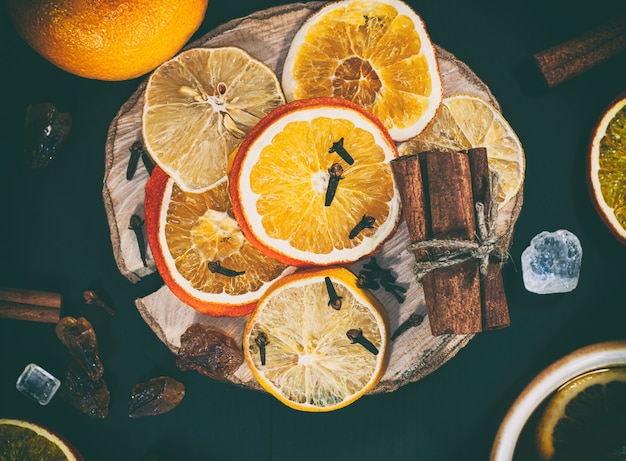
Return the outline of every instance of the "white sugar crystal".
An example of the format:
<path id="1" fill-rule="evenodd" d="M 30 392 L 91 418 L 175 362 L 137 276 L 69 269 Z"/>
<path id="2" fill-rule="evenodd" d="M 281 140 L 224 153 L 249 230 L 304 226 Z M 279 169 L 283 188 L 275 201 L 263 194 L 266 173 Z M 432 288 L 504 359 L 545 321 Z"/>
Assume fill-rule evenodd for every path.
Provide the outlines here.
<path id="1" fill-rule="evenodd" d="M 26 367 L 16 382 L 16 387 L 20 392 L 36 401 L 41 405 L 47 405 L 53 397 L 61 384 L 59 380 L 44 369 L 34 363 L 30 363 Z"/>
<path id="2" fill-rule="evenodd" d="M 582 257 L 582 248 L 578 238 L 572 233 L 566 230 L 558 230 L 554 232 L 543 231 L 532 239 L 529 247 L 525 249 L 521 256 L 523 279 L 525 287 L 528 291 L 540 294 L 562 293 L 569 292 L 575 289 L 578 283 Z"/>

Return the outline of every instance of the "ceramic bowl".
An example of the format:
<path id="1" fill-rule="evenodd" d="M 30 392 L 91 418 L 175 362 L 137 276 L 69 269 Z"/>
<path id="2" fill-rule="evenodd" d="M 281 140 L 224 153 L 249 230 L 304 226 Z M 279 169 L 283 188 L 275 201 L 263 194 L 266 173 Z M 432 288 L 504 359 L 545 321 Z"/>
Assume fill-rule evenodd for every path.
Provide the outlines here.
<path id="1" fill-rule="evenodd" d="M 610 341 L 595 344 L 581 348 L 556 361 L 545 369 L 530 382 L 514 402 L 502 421 L 495 438 L 490 457 L 490 461 L 512 461 L 518 439 L 527 421 L 538 406 L 564 383 L 584 373 L 605 367 L 626 366 L 626 341 Z"/>

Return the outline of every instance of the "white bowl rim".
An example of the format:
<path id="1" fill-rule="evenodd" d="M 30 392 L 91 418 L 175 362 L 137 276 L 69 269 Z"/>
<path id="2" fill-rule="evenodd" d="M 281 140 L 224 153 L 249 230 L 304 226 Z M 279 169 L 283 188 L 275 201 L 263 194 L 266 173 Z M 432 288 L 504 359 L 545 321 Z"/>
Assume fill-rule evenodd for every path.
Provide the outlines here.
<path id="1" fill-rule="evenodd" d="M 626 365 L 626 340 L 615 340 L 602 342 L 583 347 L 568 354 L 550 365 L 546 368 L 530 382 L 514 402 L 506 414 L 496 434 L 489 461 L 512 461 L 517 441 L 526 422 L 545 398 L 566 382 L 583 373 L 606 367 Z"/>

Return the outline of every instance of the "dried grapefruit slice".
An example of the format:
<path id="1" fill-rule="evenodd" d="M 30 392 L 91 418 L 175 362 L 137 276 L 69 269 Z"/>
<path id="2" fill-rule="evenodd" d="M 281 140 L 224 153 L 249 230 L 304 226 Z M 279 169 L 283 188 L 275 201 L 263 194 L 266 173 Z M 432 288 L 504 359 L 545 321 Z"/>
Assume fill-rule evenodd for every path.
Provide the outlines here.
<path id="1" fill-rule="evenodd" d="M 329 3 L 305 21 L 292 40 L 282 71 L 282 86 L 288 101 L 315 97 L 338 97 L 350 100 L 370 110 L 389 131 L 394 140 L 401 141 L 411 138 L 423 130 L 432 118 L 442 99 L 443 91 L 434 47 L 420 17 L 406 4 L 398 0 L 346 0 Z"/>
<path id="2" fill-rule="evenodd" d="M 265 253 L 287 264 L 300 266 L 327 265 L 350 263 L 374 252 L 397 228 L 400 212 L 400 199 L 389 163 L 398 153 L 387 131 L 371 114 L 356 104 L 338 98 L 317 98 L 291 102 L 274 110 L 253 129 L 239 147 L 229 175 L 230 191 L 234 214 L 247 238 Z M 328 200 L 334 182 L 336 193 Z M 362 221 L 368 224 L 358 233 Z"/>
<path id="3" fill-rule="evenodd" d="M 257 122 L 273 109 L 285 102 L 278 78 L 270 68 L 241 49 L 234 47 L 217 48 L 195 48 L 187 50 L 159 66 L 151 75 L 147 82 L 142 120 L 142 132 L 146 148 L 155 162 L 187 192 L 201 192 L 225 178 L 228 156 Z"/>
<path id="4" fill-rule="evenodd" d="M 305 270 L 286 276 L 275 283 L 259 301 L 257 308 L 247 321 L 244 333 L 243 346 L 245 359 L 260 385 L 285 405 L 298 410 L 316 412 L 332 411 L 346 406 L 358 399 L 374 387 L 385 372 L 388 360 L 388 322 L 386 310 L 370 292 L 357 286 L 357 277 L 345 267 L 331 267 Z M 329 305 L 329 283 L 336 295 L 341 297 L 341 304 L 338 309 Z"/>
<path id="5" fill-rule="evenodd" d="M 588 156 L 588 181 L 593 202 L 600 216 L 607 226 L 619 241 L 626 245 L 626 93 L 611 103 L 602 115 L 594 130 Z"/>
<path id="6" fill-rule="evenodd" d="M 242 316 L 251 312 L 260 296 L 274 280 L 294 270 L 266 256 L 247 241 L 233 216 L 226 181 L 221 182 L 201 194 L 185 192 L 157 166 L 146 185 L 145 212 L 146 232 L 158 271 L 167 285 L 178 298 L 201 313 L 213 316 Z"/>

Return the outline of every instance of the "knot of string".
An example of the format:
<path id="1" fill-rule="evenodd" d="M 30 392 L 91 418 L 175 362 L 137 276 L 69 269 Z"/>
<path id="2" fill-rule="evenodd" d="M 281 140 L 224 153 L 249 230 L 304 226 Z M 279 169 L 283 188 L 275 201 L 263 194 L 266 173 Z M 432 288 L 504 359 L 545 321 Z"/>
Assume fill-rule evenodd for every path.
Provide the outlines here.
<path id="1" fill-rule="evenodd" d="M 433 239 L 410 243 L 409 251 L 416 252 L 426 250 L 429 257 L 422 261 L 417 261 L 413 269 L 418 282 L 428 273 L 436 269 L 450 267 L 472 259 L 478 260 L 481 275 L 486 277 L 490 258 L 502 262 L 509 256 L 502 244 L 502 236 L 496 235 L 496 224 L 498 211 L 497 194 L 497 176 L 494 172 L 491 183 L 491 200 L 487 208 L 483 202 L 475 203 L 476 221 L 476 241 L 445 239 Z M 439 256 L 433 257 L 431 253 L 435 253 Z"/>

